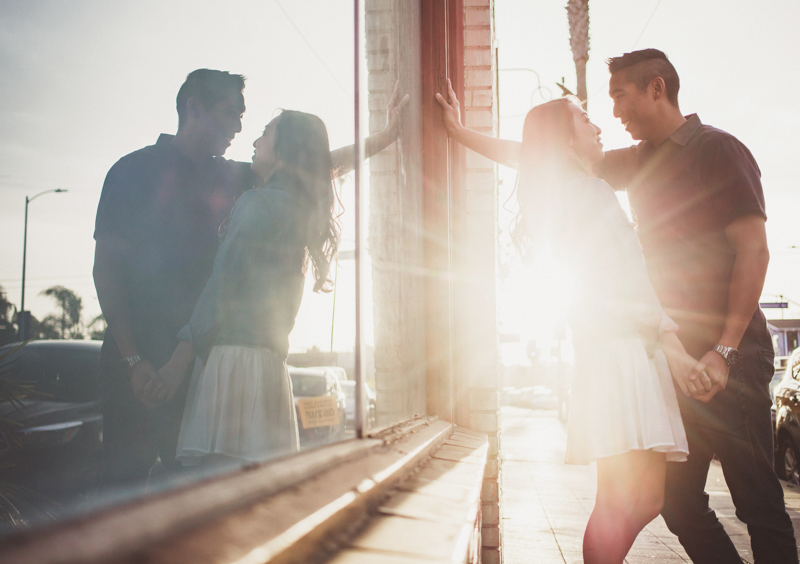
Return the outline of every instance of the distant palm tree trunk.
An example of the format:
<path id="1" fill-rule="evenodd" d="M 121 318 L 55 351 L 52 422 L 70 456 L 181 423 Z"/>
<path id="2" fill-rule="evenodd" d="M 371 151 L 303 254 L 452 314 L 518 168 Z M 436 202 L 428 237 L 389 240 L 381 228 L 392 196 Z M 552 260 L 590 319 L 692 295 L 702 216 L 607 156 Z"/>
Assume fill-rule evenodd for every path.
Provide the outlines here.
<path id="1" fill-rule="evenodd" d="M 586 84 L 586 66 L 589 56 L 589 13 L 588 0 L 568 0 L 567 5 L 568 18 L 570 31 L 570 44 L 576 68 L 577 82 L 577 96 L 584 104 L 586 108 L 587 93 Z"/>

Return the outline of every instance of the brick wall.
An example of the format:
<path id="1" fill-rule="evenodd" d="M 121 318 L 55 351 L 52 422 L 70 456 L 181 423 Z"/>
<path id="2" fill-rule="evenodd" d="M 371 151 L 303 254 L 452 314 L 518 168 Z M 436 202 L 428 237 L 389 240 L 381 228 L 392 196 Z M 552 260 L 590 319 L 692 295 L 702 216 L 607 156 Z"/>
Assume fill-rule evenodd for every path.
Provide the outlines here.
<path id="1" fill-rule="evenodd" d="M 497 231 L 497 169 L 493 162 L 467 149 L 466 154 L 466 219 L 467 301 L 469 305 L 465 333 L 467 361 L 462 363 L 469 383 L 469 427 L 489 434 L 490 448 L 482 492 L 482 563 L 492 564 L 501 562 L 501 509 L 499 505 L 500 472 L 499 465 L 498 358 L 495 286 Z M 465 68 L 464 121 L 466 127 L 493 136 L 498 136 L 498 120 L 496 51 L 494 43 L 494 0 L 464 0 L 464 64 Z"/>

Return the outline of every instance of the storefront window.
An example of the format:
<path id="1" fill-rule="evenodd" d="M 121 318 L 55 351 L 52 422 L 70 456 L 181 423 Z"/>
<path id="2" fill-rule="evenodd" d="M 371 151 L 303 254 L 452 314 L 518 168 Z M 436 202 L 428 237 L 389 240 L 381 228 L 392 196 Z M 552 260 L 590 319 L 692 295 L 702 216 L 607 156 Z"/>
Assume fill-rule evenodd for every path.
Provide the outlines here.
<path id="1" fill-rule="evenodd" d="M 5 296 L 18 310 L 22 284 L 15 282 L 23 251 L 23 217 L 27 222 L 27 272 L 25 310 L 32 312 L 31 344 L 0 349 L 0 424 L 0 533 L 5 534 L 220 472 L 294 452 L 289 439 L 273 439 L 275 409 L 288 421 L 297 418 L 300 450 L 355 436 L 356 294 L 355 274 L 356 222 L 352 146 L 355 132 L 354 13 L 352 0 L 304 0 L 300 2 L 193 1 L 110 3 L 101 0 L 67 3 L 55 1 L 4 3 L 0 11 L 0 68 L 1 72 L 0 215 L 8 235 L 0 253 Z M 367 1 L 363 45 L 365 134 L 382 131 L 395 82 L 411 100 L 402 111 L 398 142 L 368 161 L 362 194 L 366 233 L 363 348 L 368 391 L 365 420 L 370 427 L 386 426 L 421 411 L 424 367 L 415 326 L 422 314 L 418 303 L 420 236 L 415 227 L 420 211 L 419 72 L 414 30 L 420 24 L 413 3 Z M 301 284 L 296 242 L 304 235 L 288 215 L 311 213 L 301 196 L 242 197 L 239 213 L 230 214 L 236 191 L 259 183 L 248 165 L 209 165 L 213 153 L 246 164 L 253 158 L 253 143 L 284 109 L 314 114 L 324 122 L 336 168 L 334 214 L 340 235 L 339 253 L 330 270 L 331 292 L 315 292 L 314 257 L 306 263 L 303 291 L 269 289 Z M 240 128 L 237 108 L 224 107 L 215 93 L 200 106 L 184 103 L 190 134 L 224 142 L 220 150 L 159 135 L 177 132 L 176 95 L 189 74 L 197 69 L 221 70 L 246 77 Z M 208 363 L 194 367 L 174 390 L 158 379 L 164 393 L 135 390 L 119 358 L 137 353 L 157 370 L 169 360 L 177 342 L 175 328 L 188 322 L 196 300 L 206 304 L 206 313 L 189 326 L 196 352 Z M 95 218 L 106 174 L 118 160 L 150 146 L 118 167 L 99 239 L 107 240 L 122 296 L 97 294 L 93 279 Z M 100 307 L 128 304 L 127 322 L 134 335 L 148 341 L 129 353 L 107 339 L 102 370 L 97 368 L 104 325 Z M 239 273 L 232 282 L 223 276 L 208 290 L 220 230 L 226 254 L 219 271 Z M 290 194 L 299 181 L 274 174 L 275 190 Z M 175 455 L 187 434 L 196 436 L 188 456 L 176 462 Z M 67 190 L 32 202 L 25 217 L 25 198 L 56 188 Z M 267 213 L 267 226 L 246 217 L 249 213 Z M 238 379 L 241 370 L 261 371 L 245 383 Z M 214 383 L 200 379 L 215 361 Z M 258 324 L 265 311 L 280 323 Z M 280 331 L 288 331 L 288 350 L 282 350 Z M 288 354 L 288 377 L 281 373 L 281 359 Z M 242 356 L 234 346 L 262 350 Z M 148 393 L 150 411 L 136 398 Z M 249 362 L 252 369 L 224 367 Z M 277 151 L 301 150 L 290 144 Z"/>

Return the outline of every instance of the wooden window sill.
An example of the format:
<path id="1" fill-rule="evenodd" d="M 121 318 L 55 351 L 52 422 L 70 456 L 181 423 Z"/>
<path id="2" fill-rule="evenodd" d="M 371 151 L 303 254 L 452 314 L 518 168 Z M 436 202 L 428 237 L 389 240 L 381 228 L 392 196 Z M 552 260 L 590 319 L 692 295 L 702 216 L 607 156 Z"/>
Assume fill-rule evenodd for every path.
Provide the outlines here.
<path id="1" fill-rule="evenodd" d="M 451 480 L 465 480 L 476 485 L 468 492 L 453 493 L 470 507 L 476 507 L 474 488 L 479 492 L 487 448 L 475 448 L 476 436 L 457 435 L 454 443 L 452 425 L 432 417 L 412 420 L 386 430 L 373 437 L 333 444 L 284 459 L 253 466 L 43 528 L 13 534 L 0 540 L 0 560 L 5 563 L 46 564 L 139 563 L 188 562 L 195 564 L 214 563 L 310 562 L 332 547 L 331 543 L 363 529 L 367 535 L 374 523 L 394 518 L 418 519 L 420 515 L 403 515 L 412 505 L 392 505 L 383 501 L 402 481 L 400 499 L 411 493 L 425 495 L 437 487 L 429 483 L 447 474 Z M 369 521 L 372 510 L 379 510 L 377 521 Z M 351 543 L 350 552 L 367 550 Z M 469 463 L 478 474 L 468 477 Z M 411 490 L 413 483 L 422 490 Z M 408 475 L 420 469 L 410 480 Z"/>

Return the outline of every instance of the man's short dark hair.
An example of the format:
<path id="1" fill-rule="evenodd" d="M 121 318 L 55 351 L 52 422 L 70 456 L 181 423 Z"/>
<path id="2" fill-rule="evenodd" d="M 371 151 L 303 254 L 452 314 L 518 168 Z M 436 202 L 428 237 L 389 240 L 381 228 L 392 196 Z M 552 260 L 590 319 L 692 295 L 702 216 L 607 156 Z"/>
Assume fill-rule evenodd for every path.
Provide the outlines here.
<path id="1" fill-rule="evenodd" d="M 628 79 L 635 84 L 640 91 L 645 91 L 654 78 L 660 77 L 664 80 L 667 97 L 671 104 L 678 107 L 678 94 L 680 86 L 680 81 L 674 66 L 670 63 L 666 54 L 656 49 L 644 49 L 623 54 L 622 56 L 609 58 L 606 62 L 612 75 L 629 68 Z"/>
<path id="2" fill-rule="evenodd" d="M 204 69 L 199 69 L 190 73 L 181 87 L 177 96 L 176 105 L 179 118 L 179 129 L 187 120 L 187 103 L 189 98 L 195 98 L 206 108 L 210 109 L 216 104 L 223 100 L 233 92 L 243 92 L 245 80 L 243 75 L 233 74 L 223 71 Z"/>

